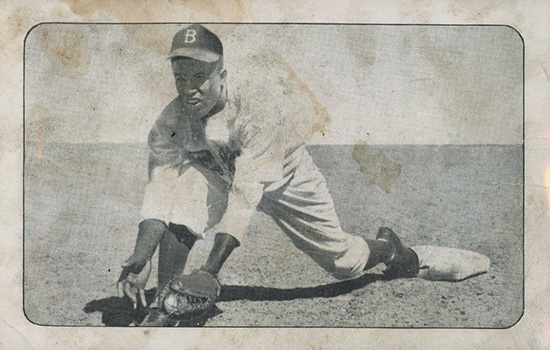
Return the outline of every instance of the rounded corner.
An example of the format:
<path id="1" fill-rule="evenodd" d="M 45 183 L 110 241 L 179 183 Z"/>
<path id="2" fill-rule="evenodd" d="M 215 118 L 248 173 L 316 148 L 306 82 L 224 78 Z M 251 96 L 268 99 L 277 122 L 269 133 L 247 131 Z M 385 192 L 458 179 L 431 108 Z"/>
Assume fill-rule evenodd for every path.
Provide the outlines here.
<path id="1" fill-rule="evenodd" d="M 519 31 L 519 30 L 514 27 L 510 25 L 501 25 L 502 28 L 511 29 L 519 38 L 522 44 L 522 47 L 525 48 L 525 41 L 523 37 Z"/>
<path id="2" fill-rule="evenodd" d="M 33 325 L 41 327 L 47 327 L 50 325 L 44 324 L 42 324 L 32 320 L 30 316 L 28 315 L 24 305 L 23 306 L 22 311 L 24 316 L 27 320 L 29 322 Z"/>
<path id="3" fill-rule="evenodd" d="M 24 41 L 25 45 L 28 38 L 33 31 L 40 26 L 47 24 L 49 23 L 47 22 L 41 22 L 36 24 L 35 24 L 29 28 L 24 37 Z"/>
<path id="4" fill-rule="evenodd" d="M 506 326 L 499 329 L 506 330 L 510 329 L 516 326 L 521 320 L 524 317 L 525 313 L 525 308 L 523 308 L 522 307 L 521 312 L 518 318 L 508 326 Z"/>
<path id="5" fill-rule="evenodd" d="M 41 26 L 55 24 L 54 22 L 42 22 L 35 24 L 29 28 L 24 37 L 23 43 L 23 47 L 25 50 L 26 46 L 27 40 L 31 34 L 31 33 L 35 31 L 35 29 Z"/>

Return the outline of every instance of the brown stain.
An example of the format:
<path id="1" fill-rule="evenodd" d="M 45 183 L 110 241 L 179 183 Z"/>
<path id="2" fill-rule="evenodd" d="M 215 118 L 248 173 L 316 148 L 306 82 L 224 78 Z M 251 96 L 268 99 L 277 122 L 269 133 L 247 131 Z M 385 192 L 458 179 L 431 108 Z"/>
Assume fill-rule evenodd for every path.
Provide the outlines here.
<path id="1" fill-rule="evenodd" d="M 326 108 L 318 101 L 308 85 L 304 81 L 299 78 L 297 74 L 283 58 L 277 55 L 276 54 L 275 60 L 284 70 L 287 74 L 289 79 L 295 84 L 301 92 L 305 93 L 312 105 L 313 111 L 313 115 L 310 115 L 310 130 L 303 136 L 306 138 L 310 137 L 317 133 L 322 133 L 326 132 L 331 121 L 331 117 Z M 285 82 L 280 82 L 281 84 L 285 84 Z"/>
<path id="2" fill-rule="evenodd" d="M 152 18 L 164 18 L 168 21 L 185 21 L 194 18 L 201 18 L 205 20 L 220 19 L 230 22 L 244 22 L 253 0 L 231 0 L 224 2 L 209 0 L 198 1 L 190 0 L 177 1 L 173 0 L 160 3 L 146 2 L 139 6 L 132 0 L 121 0 L 117 1 L 105 0 L 62 0 L 69 8 L 72 13 L 81 17 L 85 21 L 93 21 L 96 12 L 104 12 L 115 17 L 121 22 L 131 22 L 148 21 Z M 158 26 L 152 25 L 142 25 L 138 26 L 128 25 L 123 28 L 139 44 L 162 55 L 168 54 L 171 39 L 175 33 L 172 29 L 168 35 L 159 35 Z M 222 40 L 233 33 L 238 24 L 230 24 L 226 25 L 209 25 L 209 27 L 216 27 L 216 32 Z"/>
<path id="3" fill-rule="evenodd" d="M 450 162 L 446 162 L 444 166 L 446 170 L 448 170 L 454 166 L 454 164 Z"/>
<path id="4" fill-rule="evenodd" d="M 373 154 L 369 153 L 367 142 L 363 140 L 359 140 L 355 145 L 352 154 L 354 159 L 360 166 L 360 171 L 366 174 L 370 181 L 370 183 L 379 186 L 384 192 L 389 193 L 392 187 L 397 181 L 401 173 L 401 165 L 391 160 L 380 150 L 377 151 Z"/>
<path id="5" fill-rule="evenodd" d="M 5 44 L 10 43 L 18 37 L 23 32 L 31 26 L 32 22 L 32 17 L 28 11 L 25 7 L 18 7 L 6 16 L 6 25 L 7 31 L 3 36 L 4 38 L 2 40 Z"/>
<path id="6" fill-rule="evenodd" d="M 125 31 L 135 42 L 146 50 L 151 50 L 164 57 L 169 54 L 172 39 L 177 31 L 185 27 L 185 25 L 176 27 L 172 26 L 138 25 L 140 26 L 127 25 L 123 27 Z M 216 34 L 222 41 L 226 38 L 232 35 L 239 25 L 240 24 L 210 24 L 205 26 Z M 229 13 L 229 20 L 233 22 L 240 22 L 244 20 L 246 13 L 246 8 L 237 5 L 238 9 L 243 8 L 242 12 Z"/>
<path id="7" fill-rule="evenodd" d="M 85 27 L 77 26 L 64 26 L 61 31 L 57 25 L 46 25 L 38 28 L 38 40 L 44 54 L 49 61 L 53 73 L 59 76 L 67 78 L 76 79 L 84 75 L 88 72 L 91 58 L 88 41 L 88 34 Z"/>
<path id="8" fill-rule="evenodd" d="M 205 21 L 214 19 L 232 22 L 242 22 L 246 16 L 248 10 L 252 4 L 252 0 L 229 0 L 224 2 L 213 0 L 170 0 L 163 2 L 145 2 L 138 4 L 132 0 L 120 0 L 116 1 L 108 0 L 62 0 L 74 14 L 84 17 L 84 20 L 90 20 L 93 15 L 99 11 L 106 12 L 117 18 L 122 22 L 129 22 L 150 21 L 151 18 L 162 18 L 168 21 L 185 21 L 191 18 L 203 18 Z"/>
<path id="9" fill-rule="evenodd" d="M 172 38 L 176 31 L 172 28 L 165 28 L 161 26 L 140 26 L 129 25 L 127 26 L 122 26 L 125 32 L 138 46 L 143 52 L 148 51 L 152 51 L 164 57 L 168 55 L 170 48 Z"/>
<path id="10" fill-rule="evenodd" d="M 82 17 L 86 21 L 92 20 L 95 13 L 102 11 L 110 14 L 122 22 L 150 21 L 150 18 L 162 18 L 168 21 L 191 21 L 195 18 L 200 18 L 205 21 L 214 19 L 237 23 L 244 21 L 253 2 L 252 0 L 231 0 L 223 2 L 212 0 L 204 0 L 200 1 L 190 0 L 177 1 L 171 0 L 160 3 L 146 2 L 139 6 L 132 0 L 121 0 L 117 1 L 105 0 L 61 0 L 68 5 L 71 12 Z M 168 54 L 172 38 L 176 31 L 172 26 L 168 27 L 155 25 L 128 25 L 123 27 L 127 34 L 132 37 L 135 42 L 148 50 L 152 50 L 163 56 Z M 240 24 L 212 24 L 206 26 L 215 32 L 222 40 L 232 34 Z"/>
<path id="11" fill-rule="evenodd" d="M 455 2 L 449 2 L 448 10 L 447 11 L 455 17 L 459 17 L 463 19 L 465 23 L 474 22 L 487 22 L 495 12 L 495 9 L 502 9 L 506 8 L 510 9 L 517 8 L 518 4 L 518 0 L 502 0 L 496 1 L 477 1 Z"/>
<path id="12" fill-rule="evenodd" d="M 399 7 L 400 12 L 400 16 L 407 21 L 409 21 L 420 24 L 425 24 L 431 22 L 431 15 L 428 9 L 433 5 L 433 1 L 429 0 L 416 0 L 418 1 L 404 3 Z"/>
<path id="13" fill-rule="evenodd" d="M 453 67 L 452 62 L 440 49 L 440 45 L 436 41 L 435 39 L 430 36 L 429 30 L 424 27 L 420 27 L 417 33 L 417 37 L 419 41 L 419 45 L 422 53 L 427 60 L 438 70 L 438 73 L 445 73 L 452 74 L 452 69 L 449 69 L 449 67 Z"/>
<path id="14" fill-rule="evenodd" d="M 376 61 L 376 38 L 371 31 L 367 31 L 364 27 L 360 27 L 353 31 L 347 31 L 345 38 L 346 46 L 352 54 L 352 56 L 360 68 L 366 69 L 370 68 Z"/>
<path id="15" fill-rule="evenodd" d="M 519 25 L 517 26 L 522 26 L 525 22 L 525 16 L 521 13 L 517 13 L 515 17 L 515 24 Z"/>

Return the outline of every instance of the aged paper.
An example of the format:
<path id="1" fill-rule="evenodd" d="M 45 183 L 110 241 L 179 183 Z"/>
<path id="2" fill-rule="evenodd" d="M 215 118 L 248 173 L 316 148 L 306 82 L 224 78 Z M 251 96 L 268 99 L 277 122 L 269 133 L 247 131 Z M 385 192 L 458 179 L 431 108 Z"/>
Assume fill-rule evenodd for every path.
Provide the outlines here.
<path id="1" fill-rule="evenodd" d="M 223 5 L 188 2 L 183 4 L 83 3 L 5 4 L 4 126 L 2 158 L 7 173 L 3 198 L 5 237 L 1 259 L 4 315 L 0 323 L 2 348 L 157 348 L 176 343 L 185 348 L 400 348 L 547 348 L 550 344 L 550 327 L 545 306 L 548 302 L 548 168 L 548 55 L 544 45 L 548 40 L 548 4 L 461 4 L 427 1 L 422 9 L 401 3 L 375 7 L 360 3 L 320 10 L 314 1 L 293 12 L 283 4 L 240 1 Z M 169 63 L 165 59 L 173 34 L 183 27 L 180 22 L 231 22 L 205 24 L 223 41 L 229 86 L 254 86 L 251 72 L 282 87 L 280 98 L 266 104 L 266 108 L 279 109 L 277 101 L 300 94 L 299 102 L 284 100 L 287 110 L 311 110 L 306 125 L 296 127 L 328 183 L 343 229 L 371 239 L 379 226 L 391 226 L 410 244 L 430 244 L 478 250 L 492 258 L 490 272 L 456 284 L 415 280 L 383 281 L 379 269 L 355 282 L 338 282 L 293 246 L 290 240 L 264 216 L 254 217 L 251 226 L 256 228 L 233 256 L 220 277 L 225 288 L 219 304 L 221 312 L 207 321 L 204 328 L 155 329 L 98 327 L 128 325 L 104 309 L 112 306 L 120 264 L 132 250 L 146 178 L 146 136 L 159 113 L 175 95 Z M 200 241 L 187 269 L 199 268 L 213 242 Z M 25 227 L 23 243 L 22 154 L 25 145 Z M 280 24 L 276 22 L 317 22 L 325 25 Z M 23 140 L 23 95 L 26 120 Z"/>

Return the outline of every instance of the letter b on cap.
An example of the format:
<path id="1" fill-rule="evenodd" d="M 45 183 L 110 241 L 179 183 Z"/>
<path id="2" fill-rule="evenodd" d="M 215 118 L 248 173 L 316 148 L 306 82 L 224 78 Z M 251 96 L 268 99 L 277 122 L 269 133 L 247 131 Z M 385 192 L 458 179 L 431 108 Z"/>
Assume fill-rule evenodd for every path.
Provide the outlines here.
<path id="1" fill-rule="evenodd" d="M 185 35 L 185 43 L 192 43 L 196 41 L 196 30 L 191 29 L 187 29 Z"/>

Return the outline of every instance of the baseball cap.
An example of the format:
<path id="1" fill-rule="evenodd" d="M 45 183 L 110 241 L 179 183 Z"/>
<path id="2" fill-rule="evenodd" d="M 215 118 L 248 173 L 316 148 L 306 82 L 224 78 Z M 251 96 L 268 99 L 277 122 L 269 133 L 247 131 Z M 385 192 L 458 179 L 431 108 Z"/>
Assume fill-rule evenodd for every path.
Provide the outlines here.
<path id="1" fill-rule="evenodd" d="M 173 39 L 170 54 L 169 52 L 168 58 L 180 57 L 187 57 L 206 62 L 215 62 L 223 56 L 223 46 L 218 36 L 200 24 L 192 24 L 176 33 Z"/>

